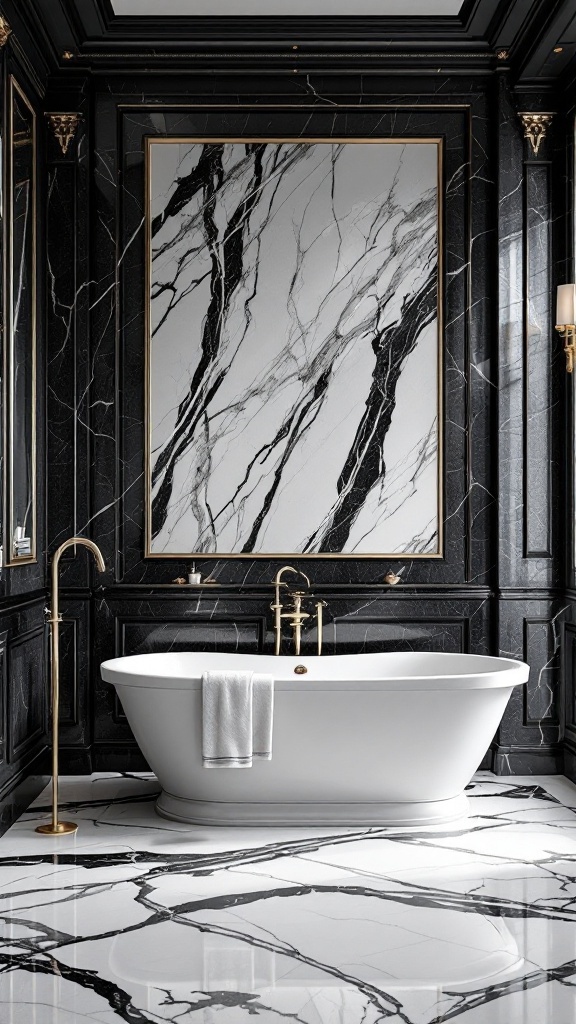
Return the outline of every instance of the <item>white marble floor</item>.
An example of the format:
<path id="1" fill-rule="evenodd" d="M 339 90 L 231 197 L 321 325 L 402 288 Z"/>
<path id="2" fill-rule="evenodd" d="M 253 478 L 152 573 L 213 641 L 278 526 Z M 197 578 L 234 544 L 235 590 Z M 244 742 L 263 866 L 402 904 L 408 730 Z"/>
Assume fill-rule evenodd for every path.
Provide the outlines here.
<path id="1" fill-rule="evenodd" d="M 443 1024 L 576 1024 L 576 787 L 562 777 L 497 778 L 484 772 L 470 786 L 471 817 L 453 824 L 419 829 L 256 829 L 192 827 L 159 819 L 153 810 L 157 785 L 152 776 L 105 775 L 65 780 L 61 790 L 66 817 L 80 822 L 75 837 L 41 837 L 33 831 L 39 820 L 48 818 L 48 790 L 0 841 L 0 1024 L 113 1024 L 119 1020 L 134 1024 L 242 1024 L 249 1021 L 308 1024 Z"/>

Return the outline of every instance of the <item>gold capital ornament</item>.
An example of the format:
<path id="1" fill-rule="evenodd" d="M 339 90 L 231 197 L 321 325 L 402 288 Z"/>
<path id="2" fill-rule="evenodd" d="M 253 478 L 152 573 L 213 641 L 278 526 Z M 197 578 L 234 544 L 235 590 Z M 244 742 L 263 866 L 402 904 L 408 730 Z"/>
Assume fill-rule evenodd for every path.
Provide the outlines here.
<path id="1" fill-rule="evenodd" d="M 524 137 L 530 141 L 534 155 L 538 156 L 541 143 L 546 137 L 555 113 L 547 112 L 519 112 L 519 116 L 524 128 Z"/>
<path id="2" fill-rule="evenodd" d="M 73 139 L 81 119 L 81 115 L 77 113 L 54 113 L 46 113 L 50 125 L 59 144 L 63 155 L 67 153 L 70 143 Z"/>

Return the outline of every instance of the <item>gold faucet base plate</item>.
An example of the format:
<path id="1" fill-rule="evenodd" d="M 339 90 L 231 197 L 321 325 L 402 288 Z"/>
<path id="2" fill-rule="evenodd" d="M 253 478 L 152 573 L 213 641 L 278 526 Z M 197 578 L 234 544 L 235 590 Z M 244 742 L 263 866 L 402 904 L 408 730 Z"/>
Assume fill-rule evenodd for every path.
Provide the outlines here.
<path id="1" fill-rule="evenodd" d="M 48 835 L 52 835 L 71 834 L 76 832 L 78 828 L 77 824 L 72 822 L 60 821 L 54 826 L 52 822 L 48 824 L 37 826 L 35 830 L 38 833 Z"/>

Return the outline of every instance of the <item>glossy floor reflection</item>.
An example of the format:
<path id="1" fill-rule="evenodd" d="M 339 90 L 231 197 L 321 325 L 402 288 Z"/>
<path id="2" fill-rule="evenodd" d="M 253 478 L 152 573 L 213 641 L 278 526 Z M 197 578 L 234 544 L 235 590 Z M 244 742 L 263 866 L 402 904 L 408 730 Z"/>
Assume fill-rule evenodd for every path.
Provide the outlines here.
<path id="1" fill-rule="evenodd" d="M 4 1024 L 77 1024 L 83 1022 L 146 1024 L 239 1024 L 250 1021 L 314 1024 L 438 1024 L 452 1020 L 467 1024 L 576 1024 L 576 787 L 561 777 L 500 778 L 480 774 L 469 789 L 471 816 L 466 821 L 420 829 L 256 829 L 191 827 L 158 819 L 153 808 L 157 785 L 151 776 L 102 775 L 65 781 L 61 791 L 67 817 L 80 821 L 76 837 L 39 837 L 33 827 L 48 816 L 48 790 L 0 841 L 1 910 L 0 971 L 0 1021 Z"/>

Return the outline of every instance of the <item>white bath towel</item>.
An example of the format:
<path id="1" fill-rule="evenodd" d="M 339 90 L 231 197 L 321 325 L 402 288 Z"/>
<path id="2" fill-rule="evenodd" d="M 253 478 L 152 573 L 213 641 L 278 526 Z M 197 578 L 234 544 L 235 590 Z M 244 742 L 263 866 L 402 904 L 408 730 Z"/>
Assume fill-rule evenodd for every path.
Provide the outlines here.
<path id="1" fill-rule="evenodd" d="M 252 755 L 254 759 L 270 760 L 272 756 L 273 709 L 274 699 L 274 681 L 272 675 L 254 673 L 252 677 Z"/>
<path id="2" fill-rule="evenodd" d="M 206 672 L 202 677 L 203 738 L 203 767 L 246 768 L 252 767 L 253 759 L 271 759 L 273 711 L 273 676 L 245 672 Z"/>

